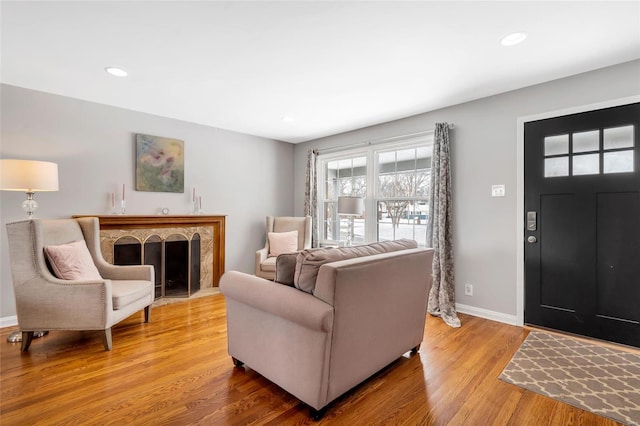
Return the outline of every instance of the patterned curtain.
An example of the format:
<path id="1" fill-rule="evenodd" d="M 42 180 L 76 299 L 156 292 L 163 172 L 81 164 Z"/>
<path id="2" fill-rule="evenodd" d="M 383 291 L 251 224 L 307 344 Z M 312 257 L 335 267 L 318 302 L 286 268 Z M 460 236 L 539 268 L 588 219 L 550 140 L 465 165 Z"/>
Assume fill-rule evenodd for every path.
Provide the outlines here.
<path id="1" fill-rule="evenodd" d="M 304 214 L 306 216 L 311 216 L 312 220 L 312 247 L 318 247 L 318 230 L 317 221 L 318 217 L 317 206 L 317 173 L 316 166 L 318 151 L 314 149 L 308 152 L 306 172 Z"/>
<path id="2" fill-rule="evenodd" d="M 429 199 L 429 217 L 427 229 L 427 242 L 431 241 L 431 245 L 434 249 L 433 268 L 433 283 L 429 294 L 428 305 L 428 311 L 431 315 L 440 316 L 450 327 L 460 327 L 460 322 L 455 309 L 455 291 L 452 224 L 452 202 L 451 179 L 449 144 L 449 128 L 448 123 L 437 123 L 435 129 L 431 173 L 431 189 Z"/>

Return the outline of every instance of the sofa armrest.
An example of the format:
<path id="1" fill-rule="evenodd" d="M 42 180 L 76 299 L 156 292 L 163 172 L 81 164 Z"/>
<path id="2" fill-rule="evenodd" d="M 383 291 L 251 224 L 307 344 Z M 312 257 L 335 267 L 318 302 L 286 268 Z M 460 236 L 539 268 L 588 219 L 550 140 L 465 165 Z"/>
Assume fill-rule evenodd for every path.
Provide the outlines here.
<path id="1" fill-rule="evenodd" d="M 294 288 L 251 275 L 235 271 L 229 271 L 224 274 L 220 281 L 220 290 L 227 297 L 236 301 L 250 306 L 254 308 L 299 324 L 307 328 L 326 332 L 331 330 L 333 322 L 333 307 L 311 295 Z"/>

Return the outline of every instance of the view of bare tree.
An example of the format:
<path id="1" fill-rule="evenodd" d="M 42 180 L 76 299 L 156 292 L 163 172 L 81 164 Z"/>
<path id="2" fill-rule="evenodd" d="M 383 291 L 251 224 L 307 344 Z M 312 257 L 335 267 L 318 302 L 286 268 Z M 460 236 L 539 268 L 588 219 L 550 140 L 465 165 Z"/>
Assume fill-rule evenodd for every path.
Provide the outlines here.
<path id="1" fill-rule="evenodd" d="M 379 195 L 382 197 L 397 197 L 397 199 L 385 200 L 379 204 L 379 220 L 382 213 L 382 204 L 384 208 L 394 227 L 399 227 L 400 219 L 408 215 L 410 211 L 409 207 L 414 204 L 414 200 L 410 200 L 406 198 L 426 197 L 430 182 L 430 173 L 426 170 L 418 170 L 417 172 L 397 173 L 379 176 Z"/>

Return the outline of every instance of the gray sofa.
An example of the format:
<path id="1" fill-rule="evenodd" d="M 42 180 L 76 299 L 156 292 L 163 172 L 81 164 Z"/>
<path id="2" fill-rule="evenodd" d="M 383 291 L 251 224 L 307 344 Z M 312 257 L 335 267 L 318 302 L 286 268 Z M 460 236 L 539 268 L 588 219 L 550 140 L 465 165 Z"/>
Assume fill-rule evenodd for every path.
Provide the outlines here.
<path id="1" fill-rule="evenodd" d="M 320 418 L 329 403 L 409 351 L 417 352 L 423 337 L 433 254 L 433 249 L 418 249 L 414 241 L 403 240 L 350 248 L 305 250 L 295 255 L 280 255 L 277 269 L 293 271 L 294 276 L 274 282 L 251 275 L 232 271 L 225 273 L 220 282 L 220 289 L 226 297 L 229 353 L 237 366 L 245 364 L 310 406 L 312 418 Z M 290 263 L 295 257 L 295 269 Z"/>

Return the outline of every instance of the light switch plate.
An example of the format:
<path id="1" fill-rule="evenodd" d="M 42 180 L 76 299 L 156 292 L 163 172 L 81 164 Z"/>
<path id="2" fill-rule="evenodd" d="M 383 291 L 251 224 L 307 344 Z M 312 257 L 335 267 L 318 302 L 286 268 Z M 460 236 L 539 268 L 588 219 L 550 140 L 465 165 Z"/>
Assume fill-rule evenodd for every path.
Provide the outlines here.
<path id="1" fill-rule="evenodd" d="M 492 197 L 504 197 L 505 195 L 505 185 L 492 185 L 491 190 Z"/>

